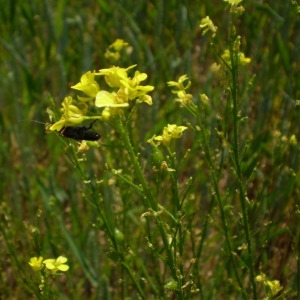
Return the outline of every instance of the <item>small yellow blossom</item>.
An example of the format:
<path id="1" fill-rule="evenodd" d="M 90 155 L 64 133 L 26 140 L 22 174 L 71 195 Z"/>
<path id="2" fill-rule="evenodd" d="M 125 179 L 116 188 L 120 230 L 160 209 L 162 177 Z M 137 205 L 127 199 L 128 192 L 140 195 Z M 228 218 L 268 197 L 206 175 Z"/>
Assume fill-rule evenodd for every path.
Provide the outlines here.
<path id="1" fill-rule="evenodd" d="M 138 101 L 141 102 L 143 102 L 149 105 L 152 105 L 153 104 L 152 99 L 153 98 L 149 95 L 143 95 L 141 96 L 140 96 Z"/>
<path id="2" fill-rule="evenodd" d="M 274 280 L 272 281 L 268 280 L 267 279 L 266 284 L 270 290 L 272 296 L 274 296 L 281 290 L 282 290 L 283 287 L 281 286 L 279 281 L 278 280 Z"/>
<path id="3" fill-rule="evenodd" d="M 66 257 L 60 256 L 56 259 L 47 259 L 43 261 L 44 264 L 47 269 L 53 274 L 54 274 L 58 271 L 62 271 L 63 272 L 67 271 L 69 268 L 69 267 L 66 263 L 68 259 Z"/>
<path id="4" fill-rule="evenodd" d="M 94 98 L 99 90 L 100 90 L 98 83 L 94 80 L 95 76 L 95 73 L 93 73 L 90 71 L 89 71 L 81 76 L 80 82 L 73 86 L 70 87 L 72 88 L 83 92 L 89 97 L 78 97 L 79 100 L 84 101 L 88 101 Z"/>
<path id="5" fill-rule="evenodd" d="M 239 4 L 243 1 L 241 0 L 223 0 L 226 2 L 230 5 L 230 13 L 234 14 L 241 15 L 243 14 L 245 10 L 243 6 L 239 6 Z"/>
<path id="6" fill-rule="evenodd" d="M 245 65 L 251 62 L 251 59 L 246 57 L 245 57 L 244 53 L 240 52 L 238 54 L 239 63 L 242 65 Z M 221 56 L 224 61 L 230 66 L 231 66 L 231 58 L 229 49 L 225 49 L 222 55 Z"/>
<path id="7" fill-rule="evenodd" d="M 124 48 L 129 46 L 129 43 L 126 42 L 122 39 L 116 39 L 115 42 L 110 45 L 109 48 L 114 49 L 114 50 L 119 52 Z"/>
<path id="8" fill-rule="evenodd" d="M 212 33 L 212 37 L 216 36 L 217 28 L 213 23 L 209 16 L 207 16 L 201 20 L 200 23 L 199 27 L 203 29 L 204 29 L 202 35 L 204 35 L 209 31 L 213 32 Z"/>
<path id="9" fill-rule="evenodd" d="M 183 126 L 178 126 L 175 124 L 168 124 L 163 130 L 163 134 L 158 136 L 154 136 L 150 139 L 147 142 L 155 146 L 157 146 L 161 144 L 161 143 L 166 146 L 170 146 L 169 145 L 172 139 L 177 139 L 181 137 L 183 132 L 183 131 L 187 129 L 187 127 Z"/>
<path id="10" fill-rule="evenodd" d="M 78 124 L 82 122 L 82 116 L 86 115 L 88 108 L 86 104 L 84 103 L 76 103 L 74 99 L 70 96 L 67 97 L 66 96 L 62 104 L 62 108 L 61 110 L 66 119 L 72 124 Z"/>
<path id="11" fill-rule="evenodd" d="M 192 102 L 192 98 L 194 97 L 190 94 L 186 93 L 186 91 L 179 91 L 177 94 L 178 98 L 175 98 L 175 101 L 180 103 L 180 106 L 183 107 L 190 105 Z"/>
<path id="12" fill-rule="evenodd" d="M 293 134 L 294 135 L 290 136 L 289 141 L 291 145 L 296 145 L 297 143 L 297 137 Z"/>
<path id="13" fill-rule="evenodd" d="M 119 60 L 121 56 L 120 52 L 125 48 L 129 48 L 129 44 L 123 40 L 122 39 L 118 39 L 112 44 L 111 44 L 105 52 L 105 58 L 111 61 L 113 61 L 115 62 Z"/>
<path id="14" fill-rule="evenodd" d="M 84 139 L 79 146 L 77 150 L 78 153 L 87 151 L 89 148 L 89 147 L 86 141 Z"/>
<path id="15" fill-rule="evenodd" d="M 104 55 L 107 60 L 110 61 L 115 62 L 117 61 L 121 58 L 121 54 L 118 52 L 113 52 L 108 49 L 107 49 Z"/>
<path id="16" fill-rule="evenodd" d="M 38 271 L 43 269 L 44 265 L 43 264 L 43 257 L 32 257 L 29 262 L 28 262 L 31 267 L 34 271 Z"/>
<path id="17" fill-rule="evenodd" d="M 154 89 L 154 87 L 152 86 L 144 86 L 140 85 L 140 82 L 145 80 L 147 78 L 147 74 L 145 73 L 141 73 L 138 71 L 136 71 L 133 78 L 129 78 L 129 77 L 125 80 L 121 80 L 122 84 L 122 86 L 124 89 L 125 94 L 127 94 L 129 100 L 138 99 L 138 101 L 143 102 L 143 99 L 146 94 Z M 149 101 L 147 101 L 148 103 L 149 105 Z"/>
<path id="18" fill-rule="evenodd" d="M 117 96 L 115 103 L 119 104 L 122 103 L 126 103 L 130 100 L 136 99 L 141 102 L 145 102 L 149 104 L 153 102 L 150 100 L 151 96 L 145 97 L 146 94 L 154 89 L 154 87 L 149 85 L 145 86 L 140 85 L 141 81 L 143 81 L 147 78 L 147 74 L 136 71 L 133 78 L 128 76 L 127 71 L 136 66 L 134 65 L 126 69 L 117 67 L 113 67 L 109 69 L 103 69 L 99 71 L 98 75 L 104 75 L 105 80 L 109 86 L 115 88 L 119 88 L 119 90 L 115 92 L 114 97 Z M 96 106 L 98 106 L 97 98 L 98 94 L 97 93 L 96 100 Z M 111 106 L 111 101 L 108 105 Z"/>
<path id="19" fill-rule="evenodd" d="M 120 94 L 113 92 L 111 93 L 103 90 L 97 93 L 95 105 L 98 107 L 128 107 L 129 105 L 127 101 L 122 97 L 120 97 Z"/>
<path id="20" fill-rule="evenodd" d="M 191 85 L 191 81 L 188 80 L 188 76 L 186 74 L 181 76 L 177 82 L 175 81 L 171 81 L 167 82 L 168 85 L 176 88 L 172 90 L 172 93 L 177 94 L 177 97 L 179 98 L 175 98 L 175 101 L 179 102 L 181 107 L 187 106 L 191 104 L 193 96 L 192 95 L 187 93 L 186 91 Z M 187 81 L 186 84 L 183 82 Z"/>
<path id="21" fill-rule="evenodd" d="M 245 65 L 251 62 L 251 59 L 246 57 L 245 57 L 244 53 L 240 52 L 239 55 L 239 61 L 241 65 Z"/>
<path id="22" fill-rule="evenodd" d="M 172 93 L 176 94 L 181 91 L 188 89 L 191 85 L 191 81 L 189 81 L 184 86 L 184 82 L 187 80 L 188 80 L 188 76 L 186 74 L 181 76 L 177 82 L 175 81 L 171 81 L 167 82 L 168 85 L 173 87 L 178 88 L 173 90 L 172 89 Z"/>
<path id="23" fill-rule="evenodd" d="M 111 87 L 118 87 L 122 86 L 121 80 L 125 80 L 128 78 L 127 71 L 135 67 L 137 65 L 133 65 L 127 68 L 113 67 L 112 67 L 108 69 L 102 69 L 96 74 L 104 76 L 106 83 Z"/>
<path id="24" fill-rule="evenodd" d="M 62 115 L 60 120 L 52 125 L 49 129 L 52 131 L 60 131 L 63 127 L 68 126 L 74 125 L 75 124 L 79 124 L 84 120 L 84 116 L 86 115 L 88 107 L 86 103 L 82 102 L 81 102 L 77 104 L 74 99 L 70 96 L 66 97 L 65 97 L 63 102 L 62 103 L 62 108 L 61 110 L 63 114 Z"/>
<path id="25" fill-rule="evenodd" d="M 221 68 L 221 66 L 215 62 L 211 65 L 210 69 L 213 73 L 220 74 Z"/>
<path id="26" fill-rule="evenodd" d="M 200 99 L 203 104 L 207 105 L 209 103 L 209 99 L 207 95 L 205 94 L 200 94 L 199 97 L 200 95 Z"/>
<path id="27" fill-rule="evenodd" d="M 267 288 L 268 292 L 271 296 L 274 296 L 284 287 L 280 286 L 280 282 L 278 280 L 274 280 L 272 281 L 267 279 L 266 275 L 263 273 L 257 276 L 256 276 L 255 280 L 258 282 L 260 282 Z"/>
<path id="28" fill-rule="evenodd" d="M 151 106 L 152 102 L 152 97 L 146 93 L 153 91 L 154 87 L 149 85 L 144 86 L 139 84 L 147 78 L 147 74 L 136 71 L 132 78 L 128 76 L 127 71 L 136 66 L 134 65 L 126 69 L 117 67 L 113 67 L 109 69 L 103 69 L 99 71 L 98 75 L 104 76 L 105 80 L 109 86 L 117 90 L 110 92 L 102 90 L 97 93 L 96 98 L 95 105 L 98 107 L 104 107 L 105 109 L 102 113 L 102 117 L 107 120 L 113 115 L 122 113 L 120 108 L 129 106 L 129 101 L 133 100 L 137 100 L 139 102 L 144 102 Z"/>

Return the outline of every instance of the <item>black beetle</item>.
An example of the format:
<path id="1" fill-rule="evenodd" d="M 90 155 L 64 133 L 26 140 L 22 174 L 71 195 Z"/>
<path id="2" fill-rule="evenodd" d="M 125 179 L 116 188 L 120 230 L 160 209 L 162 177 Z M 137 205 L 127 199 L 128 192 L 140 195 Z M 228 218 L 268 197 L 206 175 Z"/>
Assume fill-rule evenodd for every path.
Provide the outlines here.
<path id="1" fill-rule="evenodd" d="M 99 133 L 90 130 L 95 122 L 98 120 L 96 119 L 88 126 L 66 126 L 64 127 L 59 131 L 60 135 L 66 138 L 70 138 L 75 140 L 79 140 L 96 141 L 101 137 Z M 41 121 L 32 120 L 30 121 L 34 122 L 47 125 L 47 123 L 39 122 Z"/>
<path id="2" fill-rule="evenodd" d="M 76 140 L 83 140 L 92 141 L 96 141 L 102 136 L 96 132 L 89 130 L 91 129 L 93 125 L 97 120 L 95 120 L 88 126 L 70 126 L 64 127 L 59 131 L 60 135 L 64 137 L 69 138 Z"/>

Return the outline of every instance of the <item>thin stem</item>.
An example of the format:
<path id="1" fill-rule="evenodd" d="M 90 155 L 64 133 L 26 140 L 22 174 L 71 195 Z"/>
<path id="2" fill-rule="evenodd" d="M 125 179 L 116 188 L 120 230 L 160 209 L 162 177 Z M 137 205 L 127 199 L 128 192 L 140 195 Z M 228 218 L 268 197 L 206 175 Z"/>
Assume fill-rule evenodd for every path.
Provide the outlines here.
<path id="1" fill-rule="evenodd" d="M 145 178 L 140 165 L 136 154 L 134 150 L 127 132 L 124 127 L 120 118 L 115 118 L 116 122 L 115 121 L 116 128 L 119 133 L 120 134 L 131 161 L 133 165 L 136 176 L 143 189 L 143 193 L 145 196 L 143 199 L 144 204 L 147 208 L 151 208 L 152 210 L 157 211 L 158 207 L 157 203 L 154 199 L 150 189 Z"/>
<path id="2" fill-rule="evenodd" d="M 131 279 L 134 283 L 134 284 L 137 289 L 139 294 L 142 299 L 146 299 L 145 294 L 144 296 L 144 292 L 141 287 L 130 267 L 123 261 L 122 262 L 123 267 L 127 270 L 128 273 L 131 278 Z"/>
<path id="3" fill-rule="evenodd" d="M 237 39 L 234 35 L 230 44 L 231 47 L 230 52 L 232 68 L 231 69 L 231 82 L 230 86 L 232 103 L 233 129 L 233 140 L 232 149 L 236 175 L 237 179 L 243 218 L 243 225 L 245 233 L 248 250 L 248 253 L 250 265 L 250 279 L 253 291 L 253 299 L 257 299 L 257 291 L 256 287 L 254 265 L 252 240 L 251 239 L 247 203 L 247 198 L 242 176 L 240 157 L 239 146 L 239 113 L 238 109 L 239 91 L 239 84 L 238 80 L 239 74 L 238 70 L 239 64 L 239 51 L 234 49 L 234 41 Z"/>
<path id="4" fill-rule="evenodd" d="M 217 170 L 213 159 L 211 153 L 205 129 L 198 111 L 195 106 L 191 106 L 186 108 L 196 117 L 198 125 L 199 125 L 205 154 L 206 160 L 210 168 L 210 174 L 215 195 L 213 196 L 212 200 L 214 203 L 214 199 L 216 199 L 221 213 L 221 217 L 222 223 L 224 230 L 226 245 L 228 250 L 231 263 L 233 267 L 236 278 L 241 291 L 243 290 L 242 282 L 238 272 L 237 267 L 232 249 L 231 240 L 230 241 L 229 230 L 226 215 L 224 210 L 224 206 L 220 195 L 218 182 L 216 174 Z M 196 256 L 196 260 L 199 261 L 203 250 L 204 238 L 204 232 L 199 244 Z M 207 220 L 205 223 L 204 231 L 206 232 L 207 228 Z M 214 204 L 212 203 L 211 204 L 210 212 L 212 209 Z"/>
<path id="5" fill-rule="evenodd" d="M 220 195 L 218 181 L 216 176 L 216 172 L 213 161 L 210 159 L 209 163 L 212 168 L 211 168 L 210 172 L 216 199 L 220 210 L 222 223 L 223 225 L 226 243 L 229 254 L 230 260 L 233 266 L 234 271 L 238 284 L 242 291 L 243 291 L 242 286 L 242 282 L 238 272 L 233 252 L 230 238 L 229 234 L 229 230 L 226 216 L 223 203 Z M 204 142 L 207 143 L 207 140 L 205 132 L 203 127 L 203 130 L 202 130 Z M 209 150 L 209 153 L 206 155 L 211 159 L 211 155 Z M 208 145 L 207 144 L 207 149 L 209 149 Z"/>
<path id="6" fill-rule="evenodd" d="M 176 253 L 173 254 L 172 249 L 169 244 L 168 235 L 165 228 L 165 225 L 162 220 L 160 214 L 157 214 L 159 207 L 157 202 L 154 198 L 145 178 L 141 167 L 129 137 L 124 125 L 123 125 L 120 117 L 117 117 L 114 124 L 119 134 L 120 134 L 131 161 L 136 174 L 137 179 L 140 183 L 143 189 L 144 196 L 143 201 L 144 206 L 148 209 L 150 208 L 153 212 L 153 215 L 155 219 L 163 242 L 167 257 L 166 261 L 170 269 L 173 279 L 177 282 L 178 286 L 178 299 L 184 299 L 182 288 L 182 276 L 178 272 L 178 268 L 174 257 L 176 257 Z"/>
<path id="7" fill-rule="evenodd" d="M 144 292 L 140 285 L 139 281 L 136 278 L 132 269 L 128 265 L 125 260 L 124 255 L 124 249 L 120 247 L 117 241 L 116 241 L 113 229 L 110 224 L 105 213 L 101 209 L 97 193 L 92 187 L 92 185 L 86 184 L 87 188 L 91 196 L 92 200 L 87 200 L 95 209 L 96 207 L 97 212 L 104 224 L 106 229 L 106 232 L 110 239 L 114 248 L 120 259 L 122 265 L 131 278 L 136 289 L 142 299 L 146 299 Z M 76 169 L 84 180 L 88 179 L 77 158 L 76 154 L 72 148 L 72 156 L 69 154 L 69 158 L 74 165 L 75 165 Z M 95 276 L 88 267 L 85 262 L 84 257 L 79 256 L 78 259 L 81 263 L 85 271 L 87 276 L 93 284 L 97 283 Z M 77 252 L 73 242 L 64 226 L 63 222 L 59 219 L 61 227 L 70 245 L 75 249 L 74 253 L 76 254 Z M 140 190 L 136 185 L 132 185 L 137 189 Z"/>

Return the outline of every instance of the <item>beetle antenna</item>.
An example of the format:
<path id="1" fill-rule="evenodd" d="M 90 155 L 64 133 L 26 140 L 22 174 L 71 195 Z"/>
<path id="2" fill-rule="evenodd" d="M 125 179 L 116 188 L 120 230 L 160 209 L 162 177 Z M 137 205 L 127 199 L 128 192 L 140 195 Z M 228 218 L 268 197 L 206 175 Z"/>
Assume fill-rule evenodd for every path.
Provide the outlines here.
<path id="1" fill-rule="evenodd" d="M 34 120 L 29 120 L 29 121 L 41 124 L 46 125 L 50 123 L 45 123 L 40 121 Z"/>
<path id="2" fill-rule="evenodd" d="M 51 123 L 47 123 L 36 120 L 32 120 L 29 119 L 25 120 L 20 120 L 16 123 L 27 122 L 33 122 L 45 125 L 47 125 Z"/>

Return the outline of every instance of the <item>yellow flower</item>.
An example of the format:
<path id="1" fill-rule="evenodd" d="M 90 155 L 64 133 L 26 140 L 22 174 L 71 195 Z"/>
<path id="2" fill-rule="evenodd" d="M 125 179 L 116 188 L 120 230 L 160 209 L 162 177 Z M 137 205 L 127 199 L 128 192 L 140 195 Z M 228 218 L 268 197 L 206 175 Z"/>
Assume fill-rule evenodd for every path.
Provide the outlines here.
<path id="1" fill-rule="evenodd" d="M 281 289 L 282 291 L 282 288 L 284 287 L 280 286 L 280 282 L 277 280 L 272 280 L 274 281 L 267 280 L 265 284 L 265 285 L 269 287 L 270 291 L 272 296 L 275 296 Z"/>
<path id="2" fill-rule="evenodd" d="M 53 274 L 54 274 L 58 271 L 62 271 L 64 272 L 68 270 L 69 268 L 69 267 L 66 263 L 68 259 L 66 257 L 60 256 L 56 259 L 47 259 L 43 262 L 46 268 Z"/>
<path id="3" fill-rule="evenodd" d="M 211 65 L 210 70 L 214 73 L 219 74 L 221 70 L 221 66 L 215 62 Z"/>
<path id="4" fill-rule="evenodd" d="M 70 126 L 82 123 L 83 120 L 88 119 L 86 116 L 88 108 L 86 102 L 92 99 L 95 99 L 95 106 L 103 108 L 102 115 L 106 121 L 109 119 L 111 115 L 119 114 L 123 114 L 122 108 L 129 106 L 129 100 L 135 100 L 139 102 L 144 102 L 150 105 L 152 104 L 152 97 L 146 93 L 153 91 L 154 87 L 149 85 L 144 86 L 139 84 L 147 78 L 147 74 L 136 71 L 132 78 L 126 73 L 137 65 L 132 65 L 127 68 L 113 67 L 106 69 L 101 69 L 98 73 L 90 71 L 81 76 L 80 82 L 71 88 L 81 91 L 89 97 L 78 97 L 80 102 L 76 101 L 71 97 L 66 97 L 62 103 L 62 115 L 59 121 L 54 124 L 50 127 L 50 131 L 60 131 L 64 127 Z M 112 91 L 100 90 L 98 83 L 95 80 L 95 76 L 104 76 L 104 79 Z M 121 47 L 117 42 L 116 47 Z"/>
<path id="5" fill-rule="evenodd" d="M 112 52 L 108 50 L 110 49 L 107 49 L 104 55 L 107 60 L 110 61 L 114 62 L 118 61 L 121 57 L 120 53 L 118 52 Z"/>
<path id="6" fill-rule="evenodd" d="M 125 95 L 126 94 L 128 98 L 128 100 L 138 99 L 139 102 L 146 102 L 146 103 L 151 105 L 152 104 L 152 100 L 150 96 L 146 94 L 154 89 L 154 87 L 149 85 L 145 86 L 140 85 L 140 82 L 145 80 L 147 78 L 147 74 L 145 73 L 141 73 L 138 71 L 136 71 L 133 78 L 126 77 L 128 78 L 124 79 L 121 79 L 122 86 Z M 146 98 L 144 97 L 147 96 Z"/>
<path id="7" fill-rule="evenodd" d="M 189 80 L 185 86 L 184 83 L 187 79 L 188 81 L 188 76 L 186 74 L 181 76 L 177 82 L 175 81 L 170 81 L 166 83 L 170 86 L 173 86 L 177 88 L 177 90 L 171 90 L 173 91 L 171 92 L 176 94 L 181 91 L 188 89 L 191 85 L 191 80 L 190 82 Z"/>
<path id="8" fill-rule="evenodd" d="M 94 98 L 99 90 L 100 90 L 98 83 L 94 80 L 95 76 L 95 73 L 93 73 L 90 71 L 88 71 L 88 72 L 82 75 L 80 81 L 80 82 L 73 86 L 71 86 L 71 88 L 84 92 L 85 94 L 89 96 L 90 97 L 78 97 L 79 100 L 84 101 L 88 101 Z"/>
<path id="9" fill-rule="evenodd" d="M 243 1 L 241 0 L 224 0 L 226 3 L 227 1 L 229 5 L 230 3 L 230 13 L 239 15 L 243 14 L 243 13 L 245 10 L 243 6 L 239 6 L 239 4 Z"/>
<path id="10" fill-rule="evenodd" d="M 63 114 L 62 115 L 60 120 L 52 125 L 50 128 L 51 131 L 60 131 L 63 127 L 68 126 L 74 125 L 75 124 L 79 124 L 84 120 L 84 116 L 86 115 L 88 107 L 86 103 L 81 102 L 81 103 L 75 105 L 75 102 L 71 96 L 67 96 L 69 97 L 65 97 L 63 102 L 62 103 L 62 108 L 61 110 Z"/>
<path id="11" fill-rule="evenodd" d="M 86 114 L 88 109 L 86 104 L 84 103 L 77 104 L 77 102 L 75 106 L 75 102 L 71 96 L 68 96 L 67 98 L 66 96 L 62 104 L 62 111 L 66 119 L 70 119 L 70 122 L 73 123 L 77 124 L 82 122 L 82 116 Z M 72 122 L 71 120 L 72 118 Z"/>
<path id="12" fill-rule="evenodd" d="M 123 97 L 119 97 L 121 96 L 114 92 L 111 93 L 106 91 L 99 91 L 96 97 L 95 105 L 98 107 L 128 107 L 129 105 L 125 98 Z"/>
<path id="13" fill-rule="evenodd" d="M 202 103 L 206 105 L 209 103 L 209 99 L 207 95 L 205 94 L 200 94 L 199 96 Z"/>
<path id="14" fill-rule="evenodd" d="M 125 48 L 129 48 L 129 44 L 123 40 L 121 39 L 117 39 L 116 41 L 107 48 L 104 55 L 107 60 L 114 61 L 114 62 L 119 60 L 121 56 L 120 52 Z"/>
<path id="15" fill-rule="evenodd" d="M 127 103 L 129 99 L 132 100 L 137 98 L 140 100 L 149 92 L 155 88 L 152 86 L 143 86 L 139 83 L 147 78 L 147 74 L 136 71 L 134 77 L 130 78 L 126 72 L 137 65 L 133 65 L 125 69 L 118 67 L 113 67 L 109 69 L 103 69 L 99 71 L 98 75 L 105 75 L 105 80 L 110 87 L 115 87 L 121 89 L 117 92 L 119 97 L 124 99 L 123 103 Z"/>
<path id="16" fill-rule="evenodd" d="M 80 144 L 77 150 L 78 153 L 87 151 L 89 148 L 89 147 L 86 141 L 84 139 Z"/>
<path id="17" fill-rule="evenodd" d="M 222 55 L 221 56 L 224 61 L 229 65 L 231 65 L 231 60 L 230 53 L 229 49 L 225 49 Z"/>
<path id="18" fill-rule="evenodd" d="M 97 93 L 96 98 L 95 105 L 98 107 L 103 107 L 106 109 L 102 112 L 102 116 L 106 121 L 113 115 L 120 114 L 124 113 L 119 108 L 129 107 L 129 100 L 136 100 L 139 102 L 144 102 L 150 105 L 152 104 L 152 99 L 150 95 L 146 94 L 155 88 L 152 86 L 143 86 L 139 84 L 147 78 L 147 74 L 136 71 L 133 78 L 128 76 L 127 71 L 136 66 L 134 65 L 126 69 L 118 67 L 113 67 L 109 69 L 101 69 L 97 75 L 103 75 L 107 84 L 111 87 L 117 90 L 110 92 L 102 90 Z"/>
<path id="19" fill-rule="evenodd" d="M 289 142 L 292 146 L 293 145 L 297 145 L 297 137 L 293 134 L 291 137 L 290 135 Z"/>
<path id="20" fill-rule="evenodd" d="M 245 57 L 244 53 L 240 52 L 238 54 L 239 63 L 242 65 L 245 65 L 251 62 L 251 59 L 246 57 Z M 230 53 L 229 49 L 225 49 L 222 55 L 221 56 L 224 61 L 230 66 L 231 66 L 231 60 Z"/>
<path id="21" fill-rule="evenodd" d="M 209 16 L 207 16 L 201 20 L 200 23 L 199 27 L 203 29 L 204 29 L 202 35 L 204 35 L 209 31 L 213 32 L 212 33 L 212 37 L 216 36 L 217 28 L 213 23 Z"/>
<path id="22" fill-rule="evenodd" d="M 109 46 L 109 48 L 114 49 L 114 50 L 119 52 L 124 48 L 130 45 L 128 44 L 130 43 L 128 43 L 121 39 L 116 39 L 114 43 Z"/>
<path id="23" fill-rule="evenodd" d="M 251 59 L 246 57 L 245 57 L 244 53 L 240 52 L 239 53 L 239 61 L 241 65 L 245 65 L 251 62 Z"/>
<path id="24" fill-rule="evenodd" d="M 176 88 L 172 90 L 172 93 L 177 94 L 177 97 L 179 97 L 174 100 L 180 103 L 180 106 L 187 106 L 191 103 L 193 95 L 186 93 L 186 91 L 191 85 L 191 81 L 188 80 L 188 76 L 186 74 L 181 76 L 177 82 L 175 81 L 171 81 L 167 82 L 168 85 Z M 186 84 L 183 82 L 187 81 L 187 83 Z"/>
<path id="25" fill-rule="evenodd" d="M 284 287 L 280 286 L 280 282 L 278 280 L 274 280 L 272 281 L 267 279 L 266 275 L 263 273 L 259 274 L 261 275 L 256 276 L 255 280 L 258 282 L 260 282 L 266 287 L 268 292 L 271 296 L 274 296 Z"/>
<path id="26" fill-rule="evenodd" d="M 143 102 L 149 105 L 152 105 L 153 104 L 152 99 L 153 98 L 149 95 L 144 95 L 140 96 L 138 100 L 140 101 L 138 102 Z"/>
<path id="27" fill-rule="evenodd" d="M 31 267 L 34 271 L 38 271 L 43 269 L 44 265 L 43 264 L 43 257 L 32 257 L 29 262 L 28 262 Z"/>
<path id="28" fill-rule="evenodd" d="M 180 103 L 181 108 L 182 107 L 190 105 L 192 101 L 193 96 L 191 94 L 187 94 L 186 91 L 179 91 L 177 94 L 178 98 L 175 98 L 175 101 Z"/>
<path id="29" fill-rule="evenodd" d="M 112 67 L 108 69 L 102 69 L 98 71 L 100 72 L 95 74 L 99 75 L 103 75 L 107 84 L 111 87 L 121 87 L 122 85 L 121 81 L 122 79 L 125 80 L 128 78 L 127 71 L 135 67 L 137 65 L 133 65 L 127 68 L 113 67 Z"/>
<path id="30" fill-rule="evenodd" d="M 183 132 L 183 131 L 187 129 L 187 127 L 183 126 L 178 126 L 175 124 L 168 124 L 163 130 L 163 134 L 158 136 L 154 136 L 150 139 L 147 142 L 155 146 L 157 146 L 161 144 L 161 143 L 166 146 L 170 146 L 169 145 L 172 139 L 177 139 L 181 137 Z"/>
<path id="31" fill-rule="evenodd" d="M 182 136 L 182 132 L 188 128 L 184 126 L 178 126 L 175 124 L 171 124 L 173 125 L 168 124 L 168 126 L 164 128 L 163 133 L 163 135 L 169 135 L 172 137 L 170 138 L 176 139 L 180 138 Z"/>

